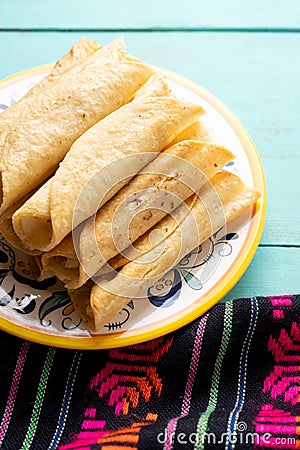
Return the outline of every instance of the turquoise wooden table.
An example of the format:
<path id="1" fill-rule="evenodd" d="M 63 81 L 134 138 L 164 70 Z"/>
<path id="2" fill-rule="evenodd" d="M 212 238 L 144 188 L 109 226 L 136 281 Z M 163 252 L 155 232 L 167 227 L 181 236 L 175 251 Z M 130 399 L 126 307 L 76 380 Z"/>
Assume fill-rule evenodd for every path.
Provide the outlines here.
<path id="1" fill-rule="evenodd" d="M 106 43 L 120 35 L 125 36 L 128 50 L 150 63 L 173 70 L 192 79 L 212 92 L 233 110 L 243 123 L 254 141 L 260 154 L 266 174 L 268 194 L 267 218 L 264 233 L 256 254 L 248 269 L 237 285 L 227 294 L 226 299 L 248 296 L 299 292 L 300 244 L 300 185 L 299 178 L 300 166 L 299 143 L 300 103 L 299 87 L 300 73 L 299 55 L 300 51 L 300 0 L 250 0 L 211 1 L 198 0 L 174 1 L 154 0 L 143 2 L 132 0 L 89 0 L 84 2 L 75 0 L 0 0 L 0 78 L 31 67 L 56 60 L 82 35 Z"/>

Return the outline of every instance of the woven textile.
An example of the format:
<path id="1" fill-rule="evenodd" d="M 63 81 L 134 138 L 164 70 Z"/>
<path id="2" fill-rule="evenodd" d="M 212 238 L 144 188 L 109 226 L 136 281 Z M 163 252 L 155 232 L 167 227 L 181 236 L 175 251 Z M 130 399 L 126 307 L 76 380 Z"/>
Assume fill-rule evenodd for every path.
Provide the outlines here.
<path id="1" fill-rule="evenodd" d="M 138 345 L 104 351 L 71 351 L 30 343 L 1 332 L 0 337 L 0 418 L 0 450 L 16 450 L 79 449 L 83 450 L 186 449 L 300 449 L 300 322 L 300 296 L 286 295 L 278 297 L 263 297 L 237 300 L 217 305 L 193 323 L 169 335 Z"/>

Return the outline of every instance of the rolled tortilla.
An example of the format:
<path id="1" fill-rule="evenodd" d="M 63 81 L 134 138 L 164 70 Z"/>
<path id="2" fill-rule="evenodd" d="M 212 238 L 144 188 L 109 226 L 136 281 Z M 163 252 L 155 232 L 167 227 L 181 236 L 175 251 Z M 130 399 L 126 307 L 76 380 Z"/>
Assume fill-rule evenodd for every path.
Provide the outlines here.
<path id="1" fill-rule="evenodd" d="M 9 208 L 5 212 L 0 218 L 0 232 L 3 231 L 3 235 L 15 246 L 26 253 L 34 255 L 39 255 L 43 252 L 34 248 L 27 247 L 19 237 L 14 230 L 12 217 L 14 213 L 24 205 L 25 201 L 28 201 L 25 207 L 28 214 L 32 213 L 33 217 L 38 216 L 40 220 L 40 228 L 45 224 L 43 230 L 46 234 L 50 214 L 49 205 L 50 182 L 46 182 L 40 189 L 37 195 L 33 196 L 34 192 L 24 197 L 15 204 Z M 141 98 L 149 96 L 167 96 L 170 92 L 169 86 L 165 78 L 159 74 L 156 74 L 148 80 L 142 88 L 137 91 L 135 98 Z M 41 274 L 40 278 L 43 279 L 54 276 L 45 266 L 42 271 L 42 267 L 41 258 L 38 258 L 38 264 L 41 269 Z M 69 253 L 69 250 L 65 250 Z"/>
<path id="2" fill-rule="evenodd" d="M 40 255 L 42 252 L 36 249 L 30 249 L 24 245 L 24 244 L 15 232 L 12 222 L 12 217 L 15 212 L 24 205 L 24 204 L 38 189 L 38 188 L 25 196 L 7 209 L 0 217 L 0 232 L 10 244 L 19 249 L 25 253 L 33 255 Z M 160 95 L 167 95 L 169 92 L 169 86 L 164 78 L 158 74 L 150 79 L 137 93 L 136 97 L 138 96 L 151 94 Z M 70 66 L 73 70 L 77 70 L 77 66 L 71 67 L 71 62 L 75 63 L 68 58 L 65 61 L 66 65 L 66 69 L 70 70 Z M 49 276 L 53 277 L 54 273 L 50 274 L 44 267 L 42 279 L 46 278 Z M 76 48 L 75 56 L 76 54 L 78 59 L 82 54 L 83 48 L 79 51 L 77 47 Z M 59 68 L 59 74 L 62 74 L 63 67 L 61 62 Z M 39 214 L 43 214 L 42 206 L 43 208 L 44 204 L 40 205 Z M 47 186 L 41 190 L 41 193 L 47 193 Z M 41 261 L 38 261 L 40 268 L 41 266 Z M 48 211 L 47 206 L 46 202 L 46 211 Z"/>
<path id="3" fill-rule="evenodd" d="M 61 280 L 66 283 L 68 283 L 79 278 L 79 268 L 77 256 L 73 244 L 72 236 L 68 235 L 61 243 L 48 252 L 44 253 L 38 261 L 41 273 L 39 278 L 44 279 L 55 275 Z M 170 146 L 184 140 L 194 140 L 210 142 L 214 142 L 214 136 L 206 127 L 201 117 L 198 120 L 198 121 L 189 126 L 178 135 L 175 138 L 169 145 Z M 157 80 L 157 86 L 153 90 L 153 81 L 151 78 L 144 87 L 138 92 L 136 96 L 145 95 L 145 90 L 150 86 L 153 94 L 157 95 L 161 95 L 161 85 L 158 84 L 162 79 L 156 75 L 154 78 Z M 124 265 L 124 258 L 122 257 L 118 259 L 116 257 L 109 263 L 117 266 Z M 17 235 L 16 237 L 21 242 Z M 11 229 L 13 228 L 11 223 Z"/>
<path id="4" fill-rule="evenodd" d="M 14 230 L 12 217 L 14 213 L 24 205 L 25 201 L 27 202 L 25 207 L 29 215 L 32 213 L 33 217 L 38 216 L 40 220 L 40 227 L 45 223 L 44 233 L 47 233 L 47 226 L 49 219 L 49 201 L 50 183 L 47 182 L 41 186 L 37 195 L 33 196 L 34 192 L 24 197 L 4 212 L 0 218 L 0 232 L 3 232 L 4 237 L 13 245 L 26 253 L 34 255 L 39 255 L 43 252 L 34 248 L 28 248 L 19 237 Z M 156 74 L 138 91 L 135 97 L 160 96 L 164 96 L 169 94 L 170 90 L 167 82 L 163 76 Z M 38 264 L 41 269 L 41 280 L 55 275 L 49 271 L 49 268 L 45 267 L 42 270 L 42 264 L 39 257 Z M 71 250 L 66 248 L 65 252 L 68 256 Z M 66 246 L 62 246 L 63 250 Z"/>
<path id="5" fill-rule="evenodd" d="M 87 61 L 91 55 L 101 48 L 101 45 L 94 41 L 88 40 L 84 37 L 82 37 L 54 66 L 48 75 L 36 84 L 15 103 L 2 113 L 0 117 L 0 132 L 2 131 L 13 122 L 24 116 L 24 111 L 34 108 L 37 95 L 43 95 L 45 90 L 53 83 L 67 72 L 76 68 L 78 69 L 82 67 L 83 63 Z"/>
<path id="6" fill-rule="evenodd" d="M 246 186 L 237 176 L 227 172 L 220 172 L 202 188 L 199 199 L 195 194 L 185 203 L 190 209 L 190 214 L 186 215 L 178 227 L 174 224 L 174 220 L 171 216 L 167 216 L 156 226 L 165 236 L 163 248 L 159 245 L 153 245 L 149 251 L 150 232 L 142 237 L 138 242 L 136 246 L 142 254 L 137 260 L 129 262 L 112 278 L 99 278 L 97 285 L 89 282 L 81 288 L 76 290 L 69 290 L 69 294 L 75 306 L 85 322 L 92 330 L 97 331 L 119 311 L 126 305 L 131 298 L 145 296 L 146 289 L 152 285 L 179 262 L 184 256 L 206 240 L 223 225 L 236 217 L 247 208 L 255 203 L 259 196 L 256 190 Z M 196 223 L 197 233 L 190 232 Z"/>
<path id="7" fill-rule="evenodd" d="M 89 61 L 89 57 L 102 47 L 99 43 L 82 37 L 54 66 L 48 75 L 30 89 L 20 100 L 10 107 L 1 115 L 0 128 L 14 121 L 19 117 L 23 117 L 25 108 L 35 108 L 36 95 L 43 95 L 46 90 L 55 82 L 66 73 L 72 70 L 80 70 L 85 62 Z"/>
<path id="8" fill-rule="evenodd" d="M 12 217 L 16 210 L 20 208 L 31 196 L 34 193 L 29 193 L 24 197 L 8 208 L 0 217 L 0 232 L 7 242 L 24 253 L 31 255 L 40 255 L 42 252 L 39 250 L 34 249 L 30 250 L 25 246 L 16 234 L 13 228 L 12 221 Z"/>
<path id="9" fill-rule="evenodd" d="M 49 273 L 54 274 L 65 283 L 68 288 L 75 289 L 81 286 L 92 276 L 109 260 L 124 250 L 158 222 L 167 214 L 175 210 L 180 203 L 196 192 L 219 170 L 234 157 L 231 152 L 220 146 L 192 140 L 186 140 L 173 145 L 161 154 L 141 171 L 136 177 L 99 210 L 95 218 L 88 221 L 80 232 L 77 249 L 80 263 L 73 245 L 72 237 L 76 239 L 76 235 L 70 235 L 60 244 L 51 251 L 43 254 L 41 261 L 44 269 Z M 128 237 L 126 232 L 128 228 Z"/>
<path id="10" fill-rule="evenodd" d="M 203 142 L 208 142 L 220 145 L 222 144 L 217 143 L 213 134 L 205 125 L 204 121 L 200 116 L 199 120 L 188 127 L 173 140 L 170 146 L 185 140 L 195 140 Z"/>
<path id="11" fill-rule="evenodd" d="M 0 127 L 3 128 L 5 124 L 13 120 L 15 120 L 17 115 L 22 112 L 25 103 L 27 103 L 27 108 L 29 102 L 33 102 L 31 106 L 34 106 L 35 96 L 38 95 L 43 95 L 45 89 L 68 71 L 77 69 L 94 53 L 101 48 L 101 45 L 95 42 L 82 37 L 55 65 L 49 74 L 38 83 L 31 88 L 20 100 L 9 108 L 6 112 L 6 114 L 2 114 L 0 118 Z M 37 255 L 41 254 L 41 251 L 37 250 L 30 251 L 27 247 L 25 247 L 14 231 L 12 223 L 12 216 L 16 210 L 20 208 L 33 194 L 35 192 L 30 192 L 7 209 L 0 217 L 0 232 L 4 237 L 6 241 L 23 252 L 29 254 Z M 28 100 L 30 97 L 34 97 L 32 99 Z"/>
<path id="12" fill-rule="evenodd" d="M 37 88 L 19 105 L 5 111 L 0 115 L 4 125 L 0 138 L 0 213 L 24 196 L 51 175 L 77 138 L 97 122 L 130 100 L 136 92 L 149 78 L 153 73 L 153 69 L 149 66 L 127 54 L 124 48 L 124 43 L 121 38 L 94 52 L 79 66 L 72 68 L 62 75 L 55 77 L 55 83 L 48 82 L 42 96 Z"/>
<path id="13" fill-rule="evenodd" d="M 137 98 L 108 116 L 88 130 L 74 143 L 54 176 L 13 215 L 13 224 L 15 231 L 27 247 L 45 251 L 51 250 L 76 226 L 92 215 L 150 161 L 184 129 L 198 118 L 205 111 L 198 105 L 189 103 L 174 97 L 166 96 L 146 96 Z"/>
<path id="14" fill-rule="evenodd" d="M 42 80 L 33 87 L 26 95 L 32 95 L 42 89 L 46 90 L 49 84 L 55 82 L 59 77 L 63 76 L 66 72 L 71 71 L 75 71 L 79 72 L 82 68 L 84 64 L 89 64 L 89 57 L 95 54 L 102 46 L 97 42 L 87 39 L 83 36 L 54 66 L 49 75 Z"/>

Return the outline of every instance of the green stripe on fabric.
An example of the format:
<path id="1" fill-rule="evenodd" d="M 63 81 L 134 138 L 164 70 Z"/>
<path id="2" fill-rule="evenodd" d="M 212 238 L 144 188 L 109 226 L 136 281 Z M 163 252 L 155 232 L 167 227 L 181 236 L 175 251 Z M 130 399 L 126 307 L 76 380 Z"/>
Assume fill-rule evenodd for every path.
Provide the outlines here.
<path id="1" fill-rule="evenodd" d="M 21 450 L 27 450 L 30 448 L 37 426 L 39 418 L 40 412 L 44 397 L 47 385 L 49 375 L 55 354 L 56 350 L 53 346 L 48 351 L 42 373 L 35 402 L 34 406 L 29 427 L 22 446 Z"/>
<path id="2" fill-rule="evenodd" d="M 207 429 L 208 422 L 211 415 L 216 409 L 218 397 L 221 372 L 222 366 L 227 349 L 230 339 L 232 330 L 233 310 L 233 302 L 226 302 L 225 304 L 224 327 L 223 331 L 221 344 L 219 352 L 217 356 L 215 364 L 212 378 L 212 382 L 208 406 L 206 410 L 200 417 L 197 426 L 197 440 L 196 444 L 194 448 L 198 450 L 203 450 L 205 446 L 205 441 Z"/>

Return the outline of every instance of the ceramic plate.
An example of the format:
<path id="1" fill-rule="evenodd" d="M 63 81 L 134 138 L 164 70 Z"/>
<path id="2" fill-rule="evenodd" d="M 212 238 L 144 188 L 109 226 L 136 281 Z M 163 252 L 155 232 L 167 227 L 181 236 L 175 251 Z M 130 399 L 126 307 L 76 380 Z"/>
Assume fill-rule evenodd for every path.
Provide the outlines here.
<path id="1" fill-rule="evenodd" d="M 234 286 L 246 269 L 253 257 L 261 236 L 265 219 L 266 191 L 263 169 L 257 152 L 245 129 L 229 109 L 218 99 L 201 87 L 187 79 L 170 72 L 163 70 L 168 78 L 171 87 L 177 95 L 198 103 L 206 109 L 204 120 L 206 125 L 214 134 L 218 143 L 222 143 L 236 155 L 234 162 L 226 166 L 225 170 L 236 173 L 248 184 L 258 189 L 261 194 L 259 203 L 236 220 L 220 230 L 194 252 L 182 259 L 177 267 L 171 270 L 148 291 L 148 296 L 143 299 L 133 300 L 97 333 L 92 334 L 88 331 L 75 310 L 63 286 L 54 279 L 38 283 L 34 278 L 32 260 L 0 238 L 0 328 L 23 338 L 45 344 L 76 349 L 94 349 L 109 348 L 137 343 L 157 337 L 174 330 L 188 323 L 202 314 L 221 299 Z M 4 110 L 15 102 L 31 87 L 40 80 L 49 72 L 51 64 L 29 70 L 0 81 L 0 110 Z"/>

